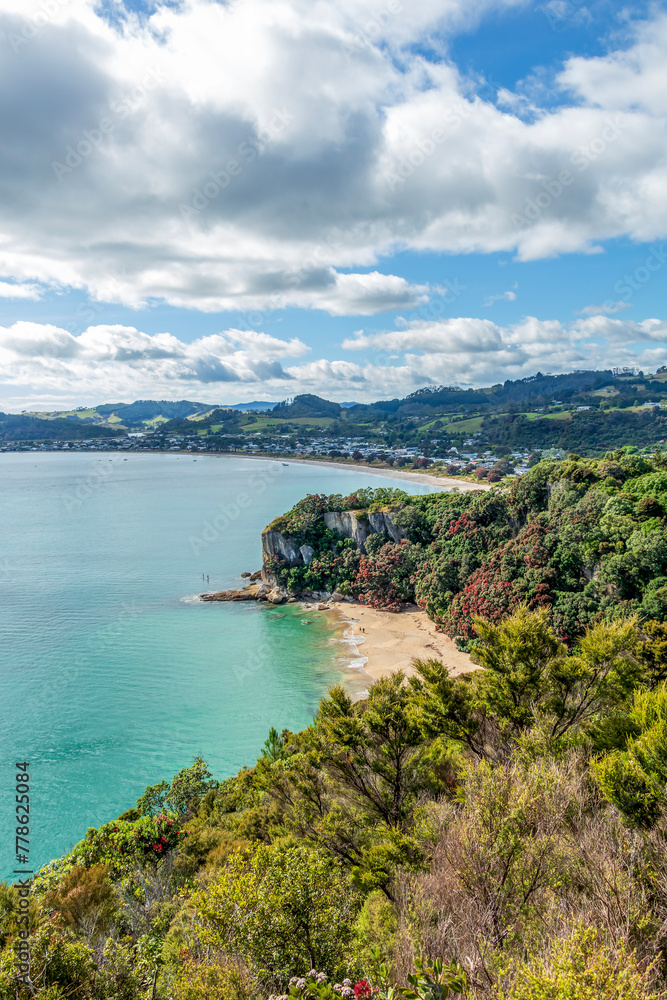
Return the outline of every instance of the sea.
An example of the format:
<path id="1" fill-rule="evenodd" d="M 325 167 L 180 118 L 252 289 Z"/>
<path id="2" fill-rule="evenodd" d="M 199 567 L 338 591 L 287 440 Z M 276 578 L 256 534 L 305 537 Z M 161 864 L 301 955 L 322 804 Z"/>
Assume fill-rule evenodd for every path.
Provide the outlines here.
<path id="1" fill-rule="evenodd" d="M 220 780 L 255 762 L 271 727 L 299 730 L 311 721 L 319 700 L 331 684 L 351 678 L 353 657 L 346 642 L 332 630 L 324 615 L 293 605 L 273 607 L 251 603 L 202 603 L 198 594 L 243 585 L 241 574 L 261 568 L 261 530 L 307 493 L 349 493 L 357 487 L 397 486 L 409 493 L 428 493 L 429 486 L 347 469 L 251 458 L 110 452 L 41 453 L 0 453 L 0 879 L 11 880 L 16 867 L 15 824 L 16 764 L 30 764 L 30 867 L 34 869 L 69 850 L 86 832 L 129 809 L 146 786 L 169 778 L 201 754 Z"/>

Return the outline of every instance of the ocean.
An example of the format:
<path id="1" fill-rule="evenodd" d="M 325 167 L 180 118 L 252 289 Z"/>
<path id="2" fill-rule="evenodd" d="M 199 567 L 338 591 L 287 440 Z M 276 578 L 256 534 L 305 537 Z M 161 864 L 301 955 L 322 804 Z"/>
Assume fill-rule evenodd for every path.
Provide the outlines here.
<path id="1" fill-rule="evenodd" d="M 80 452 L 76 453 L 4 453 L 0 462 L 0 879 L 10 879 L 15 865 L 15 763 L 29 761 L 31 781 L 30 861 L 34 868 L 67 851 L 91 827 L 112 819 L 131 806 L 144 789 L 190 764 L 195 753 L 203 755 L 215 777 L 222 779 L 255 762 L 270 727 L 297 729 L 309 724 L 320 697 L 349 670 L 346 645 L 335 638 L 323 615 L 305 613 L 298 607 L 198 602 L 198 593 L 241 585 L 240 573 L 261 567 L 261 530 L 308 492 L 347 494 L 359 486 L 397 486 L 411 493 L 428 493 L 429 487 L 351 470 L 231 457 Z"/>

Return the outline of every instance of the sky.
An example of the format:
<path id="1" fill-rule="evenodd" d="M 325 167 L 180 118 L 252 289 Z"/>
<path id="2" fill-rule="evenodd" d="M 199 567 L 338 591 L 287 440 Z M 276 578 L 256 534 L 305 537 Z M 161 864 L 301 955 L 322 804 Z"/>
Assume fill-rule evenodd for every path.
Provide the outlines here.
<path id="1" fill-rule="evenodd" d="M 0 409 L 10 413 L 149 398 L 225 403 L 284 399 L 306 391 L 344 402 L 403 396 L 427 385 L 488 385 L 533 374 L 630 365 L 649 372 L 667 363 L 667 1 L 622 3 L 603 0 L 110 0 L 0 0 Z"/>

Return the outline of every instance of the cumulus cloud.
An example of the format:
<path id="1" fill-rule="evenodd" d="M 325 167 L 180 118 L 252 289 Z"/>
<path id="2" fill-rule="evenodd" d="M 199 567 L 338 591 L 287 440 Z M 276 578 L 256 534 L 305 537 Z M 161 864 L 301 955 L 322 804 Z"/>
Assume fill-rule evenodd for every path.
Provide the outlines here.
<path id="1" fill-rule="evenodd" d="M 463 317 L 436 322 L 416 321 L 404 329 L 369 333 L 359 331 L 343 342 L 344 349 L 389 357 L 398 350 L 401 364 L 397 366 L 386 365 L 383 378 L 396 387 L 400 381 L 406 390 L 417 381 L 420 385 L 456 382 L 480 386 L 506 379 L 523 378 L 545 368 L 556 374 L 577 369 L 606 369 L 618 365 L 640 365 L 649 370 L 665 363 L 667 359 L 667 322 L 656 319 L 634 322 L 613 319 L 603 314 L 565 324 L 555 320 L 540 320 L 529 316 L 518 323 L 503 327 L 488 320 Z"/>
<path id="2" fill-rule="evenodd" d="M 577 312 L 581 315 L 591 315 L 604 314 L 611 315 L 623 311 L 632 307 L 631 303 L 620 300 L 614 302 L 611 300 L 600 305 L 588 305 Z"/>
<path id="3" fill-rule="evenodd" d="M 525 260 L 566 252 L 591 251 L 607 238 L 659 239 L 667 234 L 667 80 L 661 66 L 667 39 L 667 14 L 656 9 L 650 21 L 628 26 L 618 48 L 601 57 L 570 57 L 556 80 L 557 100 L 526 115 L 507 92 L 500 108 L 453 64 L 447 54 L 448 38 L 486 15 L 528 0 L 523 0 L 356 0 L 252 0 L 226 5 L 210 0 L 182 0 L 140 16 L 113 5 L 113 19 L 93 0 L 70 0 L 45 17 L 34 0 L 0 0 L 3 57 L 0 61 L 0 274 L 27 287 L 38 282 L 86 289 L 99 300 L 137 306 L 153 299 L 207 311 L 289 306 L 322 308 L 335 315 L 372 314 L 421 302 L 430 290 L 379 270 L 379 262 L 398 249 L 462 252 L 514 251 Z M 415 46 L 427 40 L 432 55 L 415 55 Z"/>
<path id="4" fill-rule="evenodd" d="M 38 286 L 34 284 L 16 284 L 5 281 L 0 281 L 0 298 L 39 300 L 42 296 L 42 289 Z"/>
<path id="5" fill-rule="evenodd" d="M 528 376 L 546 367 L 555 374 L 578 368 L 609 368 L 615 365 L 638 364 L 649 370 L 667 363 L 667 321 L 649 318 L 638 323 L 597 314 L 568 323 L 527 317 L 517 324 L 501 326 L 487 319 L 463 317 L 435 322 L 416 320 L 399 329 L 375 332 L 358 331 L 341 345 L 348 358 L 304 358 L 309 350 L 298 338 L 282 339 L 257 331 L 227 330 L 186 343 L 169 333 L 147 334 L 131 326 L 93 325 L 77 336 L 53 325 L 22 322 L 0 330 L 0 382 L 16 400 L 12 409 L 22 409 L 22 387 L 31 384 L 33 395 L 49 408 L 87 401 L 91 404 L 116 399 L 188 397 L 211 403 L 231 403 L 252 397 L 277 398 L 310 391 L 328 398 L 368 400 L 405 395 L 424 385 L 456 382 L 478 386 Z"/>
<path id="6" fill-rule="evenodd" d="M 0 379 L 6 386 L 31 384 L 37 393 L 76 394 L 103 399 L 111 393 L 124 399 L 150 392 L 182 393 L 186 387 L 196 392 L 202 387 L 218 383 L 251 384 L 289 381 L 292 377 L 282 366 L 281 359 L 297 358 L 309 350 L 299 339 L 283 340 L 253 331 L 232 330 L 198 339 L 188 344 L 167 333 L 148 335 L 132 327 L 101 325 L 90 327 L 77 337 L 56 326 L 21 322 L 7 328 L 0 328 Z"/>

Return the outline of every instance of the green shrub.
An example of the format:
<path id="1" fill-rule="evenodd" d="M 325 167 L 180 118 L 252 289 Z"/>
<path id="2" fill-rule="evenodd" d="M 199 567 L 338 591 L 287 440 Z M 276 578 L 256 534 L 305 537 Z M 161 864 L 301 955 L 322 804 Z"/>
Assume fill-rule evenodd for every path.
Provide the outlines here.
<path id="1" fill-rule="evenodd" d="M 279 983 L 286 984 L 293 970 L 325 967 L 335 974 L 343 970 L 353 932 L 354 918 L 359 906 L 359 899 L 340 866 L 324 853 L 305 848 L 258 845 L 249 856 L 234 854 L 194 898 L 194 904 L 208 925 L 207 939 L 216 947 L 231 950 L 262 975 L 268 975 Z"/>
<path id="2" fill-rule="evenodd" d="M 189 957 L 183 962 L 172 985 L 170 1000 L 256 1000 L 258 994 L 257 985 L 249 971 L 238 962 L 218 956 L 209 962 L 199 962 Z"/>
<path id="3" fill-rule="evenodd" d="M 519 966 L 512 977 L 514 981 L 507 992 L 499 991 L 497 1000 L 657 1000 L 667 993 L 653 990 L 654 969 L 643 970 L 639 967 L 633 954 L 627 953 L 622 943 L 615 950 L 604 945 L 596 928 L 578 926 L 568 938 L 554 941 L 546 956 L 535 956 L 528 962 Z"/>

